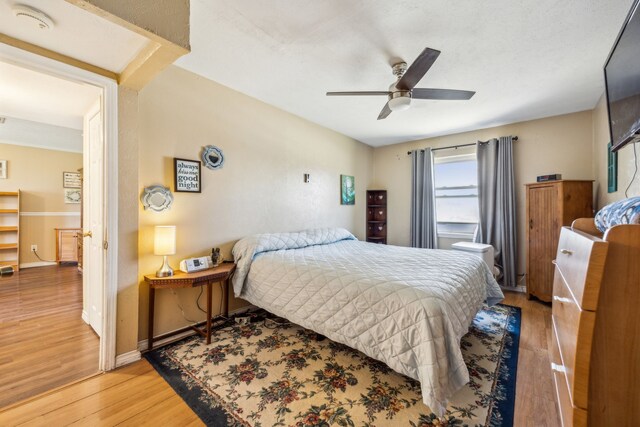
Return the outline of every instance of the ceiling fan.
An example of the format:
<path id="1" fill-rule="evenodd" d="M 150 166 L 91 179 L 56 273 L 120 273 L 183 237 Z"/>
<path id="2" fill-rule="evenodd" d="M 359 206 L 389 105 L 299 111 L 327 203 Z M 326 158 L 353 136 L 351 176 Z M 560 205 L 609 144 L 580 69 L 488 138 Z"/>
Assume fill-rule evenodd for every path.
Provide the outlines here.
<path id="1" fill-rule="evenodd" d="M 441 52 L 430 48 L 425 48 L 414 62 L 408 68 L 406 62 L 401 62 L 397 63 L 392 66 L 393 74 L 397 77 L 397 81 L 391 84 L 388 91 L 367 91 L 327 92 L 326 96 L 370 96 L 383 95 L 388 96 L 388 101 L 383 108 L 378 117 L 378 120 L 385 119 L 393 111 L 400 111 L 408 109 L 411 104 L 411 99 L 454 100 L 468 100 L 476 93 L 472 91 L 444 89 L 422 88 L 415 88 L 415 86 L 429 70 Z"/>

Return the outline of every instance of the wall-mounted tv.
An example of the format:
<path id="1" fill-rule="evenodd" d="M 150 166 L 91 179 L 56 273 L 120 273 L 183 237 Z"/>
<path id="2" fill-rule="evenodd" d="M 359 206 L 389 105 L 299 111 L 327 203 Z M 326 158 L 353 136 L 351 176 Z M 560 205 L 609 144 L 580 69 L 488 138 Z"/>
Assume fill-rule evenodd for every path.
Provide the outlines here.
<path id="1" fill-rule="evenodd" d="M 612 151 L 616 151 L 639 136 L 640 126 L 640 0 L 635 0 L 627 18 L 621 30 L 605 65 L 605 77 Z"/>

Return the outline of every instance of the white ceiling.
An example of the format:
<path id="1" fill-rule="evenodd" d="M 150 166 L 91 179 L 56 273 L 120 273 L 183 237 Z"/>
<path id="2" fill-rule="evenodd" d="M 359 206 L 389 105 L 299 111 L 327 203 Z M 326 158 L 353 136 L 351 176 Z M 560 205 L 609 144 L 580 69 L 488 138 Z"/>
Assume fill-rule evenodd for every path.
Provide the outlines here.
<path id="1" fill-rule="evenodd" d="M 0 33 L 31 43 L 80 60 L 113 72 L 120 73 L 148 42 L 146 38 L 86 11 L 63 0 L 0 0 Z M 42 30 L 27 24 L 22 20 L 15 17 L 11 9 L 14 4 L 24 4 L 35 8 L 47 14 L 55 23 L 54 29 Z"/>
<path id="2" fill-rule="evenodd" d="M 378 146 L 584 110 L 593 108 L 604 90 L 602 68 L 633 0 L 497 0 L 491 1 L 425 0 L 274 0 L 257 2 L 249 0 L 191 0 L 191 53 L 178 60 L 177 65 L 263 101 L 374 146 Z M 417 86 L 471 90 L 478 92 L 470 101 L 414 101 L 410 110 L 391 114 L 386 120 L 376 121 L 377 116 L 386 101 L 386 97 L 325 97 L 325 91 L 352 90 L 386 90 L 394 80 L 389 64 L 395 57 L 411 63 L 426 46 L 442 51 L 435 65 Z"/>
<path id="3" fill-rule="evenodd" d="M 12 64 L 0 61 L 0 115 L 74 129 L 83 129 L 83 116 L 99 98 L 101 91 L 98 87 L 66 80 L 20 67 Z"/>

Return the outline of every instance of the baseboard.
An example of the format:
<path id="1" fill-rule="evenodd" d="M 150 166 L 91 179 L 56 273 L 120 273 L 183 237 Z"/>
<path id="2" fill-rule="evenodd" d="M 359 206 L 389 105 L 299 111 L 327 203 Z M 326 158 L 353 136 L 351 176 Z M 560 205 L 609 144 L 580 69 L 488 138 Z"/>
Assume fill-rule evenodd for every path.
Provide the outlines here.
<path id="1" fill-rule="evenodd" d="M 134 350 L 129 352 L 121 354 L 116 356 L 115 365 L 116 368 L 133 363 L 141 359 L 141 354 L 139 350 Z"/>
<path id="2" fill-rule="evenodd" d="M 185 332 L 171 336 L 161 340 L 155 341 L 154 339 L 154 348 L 160 347 L 166 344 L 174 342 L 195 334 L 195 331 L 185 331 Z M 255 306 L 249 305 L 229 312 L 229 316 L 240 314 L 245 312 L 256 308 Z M 138 352 L 145 352 L 148 348 L 148 339 L 145 339 L 138 342 Z M 169 331 L 165 333 L 171 333 L 178 330 L 183 328 L 179 328 L 172 331 Z"/>
<path id="3" fill-rule="evenodd" d="M 160 347 L 166 344 L 168 344 L 182 339 L 191 336 L 196 333 L 193 331 L 185 331 L 185 332 L 160 340 L 154 341 L 154 348 Z M 148 350 L 148 339 L 146 339 L 138 342 L 138 351 L 141 352 Z M 167 333 L 173 332 L 172 330 Z"/>
<path id="4" fill-rule="evenodd" d="M 510 287 L 500 286 L 501 290 L 506 291 L 517 292 L 522 293 L 526 293 L 526 286 L 522 285 L 514 287 Z"/>
<path id="5" fill-rule="evenodd" d="M 86 310 L 83 309 L 82 312 L 81 317 L 83 321 L 87 324 L 89 324 L 88 314 Z"/>
<path id="6" fill-rule="evenodd" d="M 53 266 L 58 264 L 55 262 L 33 262 L 31 263 L 24 263 L 19 265 L 20 269 L 24 269 L 31 268 L 47 266 Z"/>

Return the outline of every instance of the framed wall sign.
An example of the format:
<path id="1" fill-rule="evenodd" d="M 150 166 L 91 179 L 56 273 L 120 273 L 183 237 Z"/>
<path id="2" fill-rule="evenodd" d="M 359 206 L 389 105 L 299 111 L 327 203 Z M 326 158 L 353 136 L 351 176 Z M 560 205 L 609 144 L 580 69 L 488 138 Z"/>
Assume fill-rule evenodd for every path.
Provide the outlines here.
<path id="1" fill-rule="evenodd" d="M 82 199 L 81 194 L 81 190 L 79 189 L 64 189 L 64 203 L 67 204 L 80 204 Z"/>
<path id="2" fill-rule="evenodd" d="M 81 188 L 82 184 L 81 173 L 77 172 L 63 172 L 63 188 Z"/>
<path id="3" fill-rule="evenodd" d="M 174 192 L 182 192 L 201 193 L 201 162 L 196 160 L 188 160 L 186 159 L 174 158 Z"/>

